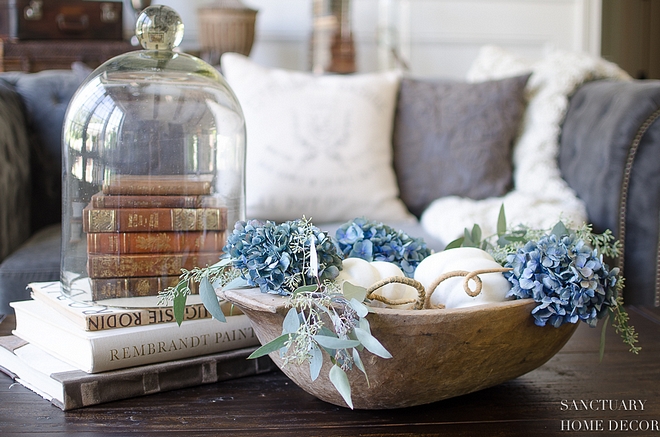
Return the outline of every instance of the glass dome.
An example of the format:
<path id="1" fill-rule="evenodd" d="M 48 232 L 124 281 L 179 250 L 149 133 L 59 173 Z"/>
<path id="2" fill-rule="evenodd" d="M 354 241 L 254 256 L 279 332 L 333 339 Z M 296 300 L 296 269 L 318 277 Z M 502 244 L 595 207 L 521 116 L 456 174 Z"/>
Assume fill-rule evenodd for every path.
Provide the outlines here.
<path id="1" fill-rule="evenodd" d="M 245 215 L 245 125 L 240 105 L 225 80 L 216 69 L 196 57 L 173 51 L 183 38 L 183 25 L 178 14 L 167 6 L 157 5 L 145 9 L 137 19 L 136 35 L 144 49 L 117 56 L 97 68 L 79 87 L 67 109 L 63 129 L 63 242 L 61 278 L 63 292 L 74 299 L 125 307 L 156 306 L 158 291 L 176 283 L 182 268 L 204 267 L 218 261 L 228 230 Z"/>

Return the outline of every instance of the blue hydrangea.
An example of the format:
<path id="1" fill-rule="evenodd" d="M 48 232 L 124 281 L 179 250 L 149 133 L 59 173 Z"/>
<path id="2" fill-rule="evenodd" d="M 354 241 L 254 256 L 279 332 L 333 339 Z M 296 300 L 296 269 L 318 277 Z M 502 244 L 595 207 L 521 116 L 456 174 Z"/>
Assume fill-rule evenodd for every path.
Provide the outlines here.
<path id="1" fill-rule="evenodd" d="M 364 218 L 356 218 L 355 220 L 345 223 L 337 229 L 335 236 L 339 249 L 345 257 L 357 257 L 370 261 L 387 261 L 398 265 L 407 277 L 412 277 L 418 264 L 431 253 L 422 238 L 412 238 L 402 231 L 398 231 L 380 222 L 368 220 Z"/>
<path id="2" fill-rule="evenodd" d="M 224 251 L 231 259 L 233 267 L 239 269 L 249 285 L 259 287 L 261 291 L 286 295 L 293 291 L 300 285 L 314 283 L 316 280 L 310 267 L 310 243 L 314 240 L 318 261 L 318 277 L 321 281 L 334 279 L 338 275 L 342 265 L 342 259 L 332 239 L 326 234 L 302 218 L 280 224 L 269 221 L 264 222 L 255 220 L 237 222 L 232 233 L 228 236 Z"/>
<path id="3" fill-rule="evenodd" d="M 616 307 L 618 268 L 611 269 L 604 263 L 601 255 L 582 240 L 572 235 L 559 236 L 552 234 L 543 237 L 536 241 L 530 241 L 515 253 L 508 255 L 505 266 L 514 269 L 504 274 L 513 285 L 507 296 L 513 296 L 517 298 L 532 298 L 539 304 L 532 312 L 536 325 L 543 326 L 549 324 L 557 327 L 565 323 L 576 323 L 581 320 L 593 327 L 606 314 L 608 307 Z"/>

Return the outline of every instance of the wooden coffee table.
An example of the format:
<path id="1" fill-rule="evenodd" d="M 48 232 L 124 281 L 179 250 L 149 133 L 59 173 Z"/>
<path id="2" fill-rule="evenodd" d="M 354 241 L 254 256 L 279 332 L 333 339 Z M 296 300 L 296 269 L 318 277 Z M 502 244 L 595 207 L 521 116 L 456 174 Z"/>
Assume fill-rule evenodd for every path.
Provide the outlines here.
<path id="1" fill-rule="evenodd" d="M 372 436 L 389 435 L 407 436 L 434 435 L 462 436 L 567 435 L 569 431 L 584 435 L 660 435 L 660 310 L 630 307 L 631 324 L 637 329 L 643 350 L 636 356 L 630 353 L 611 328 L 607 331 L 606 355 L 599 364 L 598 349 L 601 330 L 582 325 L 566 346 L 545 365 L 519 378 L 486 390 L 424 406 L 396 410 L 354 411 L 322 402 L 300 389 L 279 371 L 267 374 L 109 403 L 65 413 L 0 373 L 0 435 L 97 436 L 105 435 L 208 436 L 224 433 L 234 436 L 251 435 L 265 436 L 358 435 Z M 0 325 L 0 334 L 9 333 L 13 321 L 11 316 Z"/>

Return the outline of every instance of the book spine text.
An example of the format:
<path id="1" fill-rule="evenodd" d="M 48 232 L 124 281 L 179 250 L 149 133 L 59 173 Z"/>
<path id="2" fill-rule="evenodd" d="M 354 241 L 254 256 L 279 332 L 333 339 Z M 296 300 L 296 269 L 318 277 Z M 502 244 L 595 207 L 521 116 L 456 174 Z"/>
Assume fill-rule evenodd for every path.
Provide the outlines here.
<path id="1" fill-rule="evenodd" d="M 219 200 L 211 196 L 193 195 L 195 196 L 177 195 L 155 195 L 151 196 L 139 195 L 105 195 L 101 192 L 92 196 L 91 201 L 92 207 L 97 208 L 190 208 L 213 207 L 219 207 Z"/>
<path id="2" fill-rule="evenodd" d="M 89 253 L 102 253 L 111 254 L 150 253 L 221 252 L 226 242 L 226 231 L 193 231 L 191 232 L 100 232 L 87 234 L 87 249 Z"/>
<path id="3" fill-rule="evenodd" d="M 157 296 L 159 292 L 167 288 L 176 286 L 180 280 L 180 276 L 157 276 L 153 277 L 137 277 L 119 278 L 115 277 L 105 278 L 90 278 L 92 295 L 92 299 L 97 300 L 132 297 L 149 296 Z M 191 287 L 192 294 L 197 294 L 198 290 L 194 282 Z"/>
<path id="4" fill-rule="evenodd" d="M 101 232 L 133 232 L 156 231 L 202 231 L 206 230 L 221 231 L 226 230 L 227 220 L 227 212 L 225 208 L 200 208 L 196 209 L 180 208 L 133 208 L 97 209 L 86 207 L 83 212 L 83 230 L 88 233 Z"/>

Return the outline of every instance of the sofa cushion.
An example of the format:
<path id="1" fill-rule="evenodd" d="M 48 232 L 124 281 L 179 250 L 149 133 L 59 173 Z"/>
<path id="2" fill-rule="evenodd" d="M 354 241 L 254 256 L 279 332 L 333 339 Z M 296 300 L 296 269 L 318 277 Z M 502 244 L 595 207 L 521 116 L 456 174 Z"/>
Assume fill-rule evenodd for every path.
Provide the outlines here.
<path id="1" fill-rule="evenodd" d="M 433 200 L 443 197 L 453 195 L 477 199 L 504 195 L 512 186 L 511 146 L 519 128 L 525 105 L 524 89 L 529 75 L 477 83 L 443 82 L 406 78 L 402 80 L 395 121 L 394 140 L 394 163 L 402 199 L 413 213 L 419 216 Z"/>
<path id="2" fill-rule="evenodd" d="M 348 220 L 361 216 L 383 221 L 409 220 L 413 218 L 400 200 L 392 163 L 391 133 L 400 75 L 394 72 L 338 76 L 315 76 L 309 73 L 266 68 L 258 65 L 241 55 L 229 53 L 222 57 L 222 70 L 228 82 L 236 94 L 244 112 L 247 132 L 246 188 L 248 217 L 281 221 L 299 218 L 304 215 L 317 223 Z"/>
<path id="3" fill-rule="evenodd" d="M 0 265 L 0 314 L 13 314 L 13 309 L 9 306 L 9 302 L 28 299 L 30 297 L 26 287 L 30 282 L 57 281 L 60 277 L 61 225 L 55 224 L 44 228 L 31 237 L 23 246 L 8 257 Z"/>

